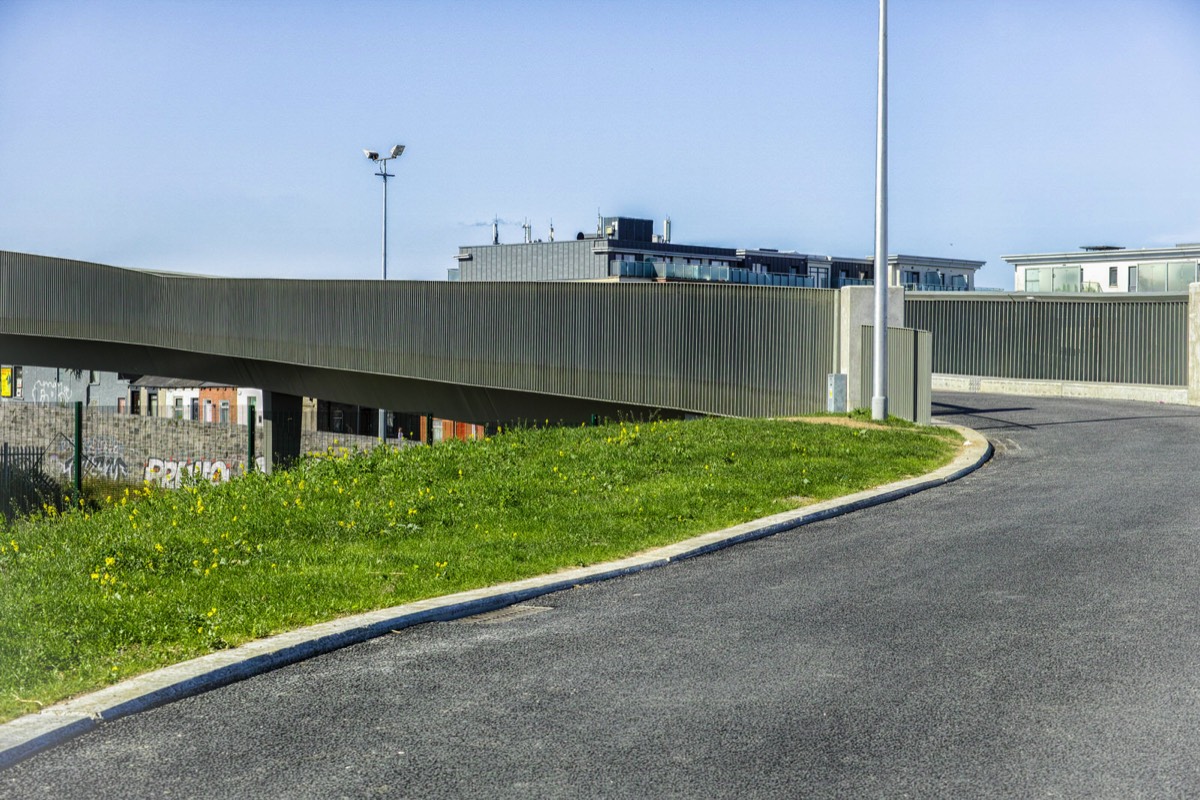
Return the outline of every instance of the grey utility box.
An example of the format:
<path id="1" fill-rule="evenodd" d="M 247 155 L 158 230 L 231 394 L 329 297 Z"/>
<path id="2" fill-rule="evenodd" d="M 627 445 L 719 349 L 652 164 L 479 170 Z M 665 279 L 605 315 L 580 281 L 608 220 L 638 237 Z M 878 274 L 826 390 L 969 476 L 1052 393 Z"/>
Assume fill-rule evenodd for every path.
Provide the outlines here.
<path id="1" fill-rule="evenodd" d="M 827 411 L 831 413 L 845 413 L 847 409 L 847 375 L 843 373 L 829 373 L 827 377 Z"/>

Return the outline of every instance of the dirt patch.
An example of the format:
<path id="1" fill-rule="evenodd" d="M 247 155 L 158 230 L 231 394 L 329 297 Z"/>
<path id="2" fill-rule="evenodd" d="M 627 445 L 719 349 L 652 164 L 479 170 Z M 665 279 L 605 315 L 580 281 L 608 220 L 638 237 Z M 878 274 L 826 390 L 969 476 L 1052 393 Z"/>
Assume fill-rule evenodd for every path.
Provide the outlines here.
<path id="1" fill-rule="evenodd" d="M 784 418 L 788 421 L 797 421 L 815 424 L 829 424 L 852 428 L 884 430 L 889 426 L 870 421 L 838 416 L 805 416 Z"/>

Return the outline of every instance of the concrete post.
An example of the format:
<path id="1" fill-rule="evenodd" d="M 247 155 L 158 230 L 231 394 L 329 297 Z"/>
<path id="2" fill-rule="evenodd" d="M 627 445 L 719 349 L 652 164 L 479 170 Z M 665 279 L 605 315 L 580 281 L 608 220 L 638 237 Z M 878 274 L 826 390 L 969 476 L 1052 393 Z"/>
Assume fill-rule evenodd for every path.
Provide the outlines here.
<path id="1" fill-rule="evenodd" d="M 1200 405 L 1200 283 L 1192 283 L 1189 287 L 1187 360 L 1188 392 L 1187 399 L 1189 405 Z"/>
<path id="2" fill-rule="evenodd" d="M 875 299 L 873 286 L 846 286 L 839 289 L 839 304 L 838 357 L 839 371 L 847 376 L 847 400 L 849 409 L 869 407 L 871 396 L 862 396 L 860 382 L 862 354 L 861 326 L 874 324 Z M 889 327 L 904 327 L 904 289 L 900 287 L 888 287 L 887 304 Z"/>

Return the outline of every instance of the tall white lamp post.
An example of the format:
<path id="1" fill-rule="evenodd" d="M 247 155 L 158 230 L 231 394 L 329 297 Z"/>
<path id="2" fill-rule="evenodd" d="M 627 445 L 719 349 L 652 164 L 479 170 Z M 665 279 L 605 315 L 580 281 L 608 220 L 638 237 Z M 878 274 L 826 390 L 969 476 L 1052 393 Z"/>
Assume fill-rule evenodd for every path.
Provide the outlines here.
<path id="1" fill-rule="evenodd" d="M 888 413 L 887 325 L 888 315 L 887 309 L 888 291 L 890 281 L 887 253 L 887 0 L 880 0 L 879 10 L 877 145 L 875 242 L 874 265 L 874 293 L 875 303 L 873 347 L 873 395 L 871 401 L 872 420 L 886 420 Z"/>
<path id="2" fill-rule="evenodd" d="M 387 172 L 387 162 L 398 158 L 405 150 L 405 145 L 394 145 L 390 151 L 390 155 L 381 158 L 378 152 L 369 150 L 363 150 L 364 155 L 379 166 L 379 172 L 374 173 L 383 179 L 382 234 L 382 279 L 387 280 L 387 179 L 395 176 Z"/>
<path id="3" fill-rule="evenodd" d="M 370 160 L 379 166 L 379 172 L 374 173 L 383 179 L 382 229 L 382 280 L 387 281 L 387 179 L 395 175 L 387 173 L 387 162 L 398 158 L 404 151 L 405 145 L 396 145 L 391 148 L 389 156 L 381 157 L 378 152 L 364 149 L 363 153 Z M 386 438 L 387 429 L 385 409 L 381 408 L 378 411 L 378 437 L 382 439 Z"/>

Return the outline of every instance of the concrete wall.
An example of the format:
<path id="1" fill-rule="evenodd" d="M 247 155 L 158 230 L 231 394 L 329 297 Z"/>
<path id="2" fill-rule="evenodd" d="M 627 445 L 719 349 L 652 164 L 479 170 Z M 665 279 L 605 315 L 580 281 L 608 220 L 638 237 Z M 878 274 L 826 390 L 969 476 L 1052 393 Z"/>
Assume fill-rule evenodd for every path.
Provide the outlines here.
<path id="1" fill-rule="evenodd" d="M 870 397 L 863 398 L 859 382 L 860 368 L 862 357 L 861 326 L 874 324 L 874 286 L 842 287 L 839 291 L 838 344 L 837 371 L 847 375 L 847 408 L 852 409 L 870 406 Z M 904 289 L 891 286 L 888 290 L 888 327 L 904 327 Z"/>
<path id="2" fill-rule="evenodd" d="M 1200 405 L 1200 283 L 1196 283 L 1189 285 L 1188 333 L 1188 383 L 1187 402 L 1192 405 Z"/>

